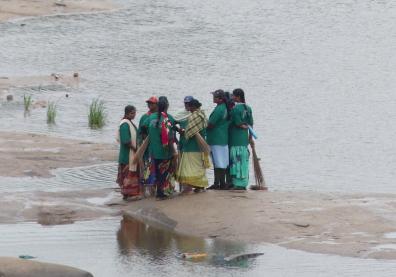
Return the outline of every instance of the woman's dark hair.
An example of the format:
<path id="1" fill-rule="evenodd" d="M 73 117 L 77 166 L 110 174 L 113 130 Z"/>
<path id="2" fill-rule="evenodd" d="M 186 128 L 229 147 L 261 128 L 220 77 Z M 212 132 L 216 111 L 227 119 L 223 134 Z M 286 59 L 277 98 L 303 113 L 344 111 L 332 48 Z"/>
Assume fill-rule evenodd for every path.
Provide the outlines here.
<path id="1" fill-rule="evenodd" d="M 131 112 L 136 111 L 136 108 L 135 107 L 131 105 L 127 105 L 124 110 L 124 114 L 126 115 L 130 113 Z"/>
<path id="2" fill-rule="evenodd" d="M 202 105 L 197 99 L 193 99 L 191 102 L 187 103 L 188 106 L 196 108 L 200 108 Z"/>
<path id="3" fill-rule="evenodd" d="M 248 116 L 250 117 L 252 116 L 250 112 L 249 112 L 246 104 L 245 95 L 244 91 L 240 88 L 238 88 L 233 90 L 233 95 L 240 98 L 241 102 L 243 103 L 245 112 L 247 112 Z"/>
<path id="4" fill-rule="evenodd" d="M 234 104 L 230 94 L 229 92 L 224 92 L 223 102 L 225 103 L 227 110 L 227 120 L 230 120 L 231 116 L 231 111 Z"/>
<path id="5" fill-rule="evenodd" d="M 242 103 L 246 103 L 245 99 L 245 95 L 244 91 L 240 88 L 235 89 L 233 91 L 233 95 L 237 97 L 240 97 Z"/>
<path id="6" fill-rule="evenodd" d="M 169 103 L 167 97 L 163 96 L 160 96 L 158 100 L 158 114 L 156 127 L 158 128 L 160 123 L 160 119 L 162 114 L 162 112 L 167 112 L 168 106 L 169 108 Z"/>

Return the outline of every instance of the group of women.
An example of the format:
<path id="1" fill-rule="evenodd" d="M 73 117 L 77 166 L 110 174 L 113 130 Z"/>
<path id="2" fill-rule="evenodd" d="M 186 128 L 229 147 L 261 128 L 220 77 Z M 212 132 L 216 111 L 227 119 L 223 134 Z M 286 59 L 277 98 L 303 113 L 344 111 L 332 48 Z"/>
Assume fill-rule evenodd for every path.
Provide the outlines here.
<path id="1" fill-rule="evenodd" d="M 185 111 L 172 115 L 168 113 L 169 103 L 165 96 L 158 97 L 152 96 L 146 101 L 149 111 L 141 117 L 138 127 L 132 122 L 136 115 L 136 108 L 132 106 L 125 107 L 125 114 L 119 125 L 118 137 L 120 146 L 117 182 L 121 188 L 121 192 L 125 199 L 129 197 L 139 197 L 144 195 L 147 187 L 159 199 L 166 199 L 172 196 L 175 190 L 175 182 L 180 183 L 180 193 L 200 192 L 206 189 L 223 189 L 246 190 L 249 183 L 249 153 L 248 146 L 252 141 L 250 131 L 253 125 L 252 109 L 245 103 L 245 95 L 243 89 L 235 89 L 232 94 L 220 90 L 212 91 L 215 108 L 208 119 L 201 107 L 201 103 L 192 96 L 185 96 L 184 101 Z M 206 171 L 210 166 L 210 155 L 214 169 L 214 182 L 209 188 Z"/>

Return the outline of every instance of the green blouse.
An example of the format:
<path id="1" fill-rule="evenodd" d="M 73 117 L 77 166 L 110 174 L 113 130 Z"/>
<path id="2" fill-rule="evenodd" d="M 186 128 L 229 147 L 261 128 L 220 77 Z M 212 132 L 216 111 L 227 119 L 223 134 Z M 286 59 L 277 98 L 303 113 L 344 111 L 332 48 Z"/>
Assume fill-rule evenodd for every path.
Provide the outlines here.
<path id="1" fill-rule="evenodd" d="M 157 125 L 158 118 L 158 114 L 157 112 L 152 114 L 147 118 L 145 123 L 148 127 L 148 133 L 150 137 L 149 150 L 154 159 L 169 159 L 171 158 L 173 153 L 169 147 L 165 147 L 162 145 L 161 138 L 161 124 Z M 168 114 L 168 117 L 173 126 L 174 120 L 172 116 Z M 174 135 L 172 130 L 170 130 L 169 135 L 171 137 Z M 161 114 L 161 122 L 164 118 Z"/>
<path id="2" fill-rule="evenodd" d="M 201 152 L 201 150 L 195 136 L 187 140 L 184 135 L 182 135 L 180 136 L 179 147 L 180 151 L 185 152 Z M 180 122 L 180 127 L 184 129 L 186 129 L 186 128 L 188 124 L 188 120 L 187 120 Z M 206 131 L 205 129 L 200 131 L 201 136 L 205 139 L 206 137 Z"/>
<path id="3" fill-rule="evenodd" d="M 223 103 L 216 106 L 216 107 L 211 114 L 209 118 L 208 124 L 214 125 L 214 128 L 207 128 L 207 141 L 209 145 L 228 145 L 228 135 L 229 121 L 227 118 L 227 109 L 226 104 Z"/>
<path id="4" fill-rule="evenodd" d="M 118 160 L 119 164 L 129 164 L 129 158 L 130 148 L 131 136 L 129 127 L 128 123 L 122 123 L 119 130 L 120 134 L 120 145 L 119 158 Z"/>
<path id="5" fill-rule="evenodd" d="M 246 104 L 240 103 L 233 108 L 231 112 L 231 121 L 229 133 L 229 146 L 247 146 L 249 143 L 249 132 L 247 129 L 243 129 L 237 126 L 245 124 L 253 126 L 253 120 L 252 111 L 250 107 Z"/>

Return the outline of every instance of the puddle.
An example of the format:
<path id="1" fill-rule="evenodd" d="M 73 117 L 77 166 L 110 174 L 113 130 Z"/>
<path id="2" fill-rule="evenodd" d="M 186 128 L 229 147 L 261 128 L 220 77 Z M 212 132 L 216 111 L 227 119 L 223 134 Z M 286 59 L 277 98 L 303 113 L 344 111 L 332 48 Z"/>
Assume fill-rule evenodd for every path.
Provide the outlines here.
<path id="1" fill-rule="evenodd" d="M 95 277 L 148 276 L 253 276 L 340 276 L 396 276 L 396 262 L 368 259 L 360 259 L 318 254 L 313 254 L 295 250 L 290 250 L 274 245 L 256 245 L 229 242 L 215 239 L 205 239 L 176 234 L 172 232 L 145 224 L 132 218 L 124 216 L 120 218 L 110 218 L 92 221 L 78 222 L 72 225 L 50 226 L 44 227 L 34 223 L 23 223 L 16 225 L 10 224 L 0 225 L 0 255 L 17 257 L 21 255 L 37 256 L 37 260 L 66 264 L 84 269 L 93 273 Z M 233 264 L 228 264 L 224 261 L 228 258 L 243 253 L 264 253 L 264 255 L 251 259 L 245 259 Z M 178 257 L 180 253 L 207 253 L 206 258 L 194 260 L 183 260 Z"/>
<path id="2" fill-rule="evenodd" d="M 373 249 L 378 251 L 383 250 L 396 250 L 396 244 L 381 244 L 379 245 L 378 245 L 374 247 L 373 248 Z"/>
<path id="3" fill-rule="evenodd" d="M 356 236 L 361 236 L 365 237 L 370 236 L 368 233 L 364 232 L 354 232 L 350 234 Z"/>
<path id="4" fill-rule="evenodd" d="M 384 234 L 384 237 L 390 239 L 396 239 L 396 232 L 392 232 Z"/>
<path id="5" fill-rule="evenodd" d="M 103 205 L 108 202 L 114 198 L 114 193 L 110 193 L 105 197 L 97 197 L 87 198 L 86 201 L 92 204 L 99 205 Z M 117 194 L 118 196 L 120 195 L 118 194 Z"/>

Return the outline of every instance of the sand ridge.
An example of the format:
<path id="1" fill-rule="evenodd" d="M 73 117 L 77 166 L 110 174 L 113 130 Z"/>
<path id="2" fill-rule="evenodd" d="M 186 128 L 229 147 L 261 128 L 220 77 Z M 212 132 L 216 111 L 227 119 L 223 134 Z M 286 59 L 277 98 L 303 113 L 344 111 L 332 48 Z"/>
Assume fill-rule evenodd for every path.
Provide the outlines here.
<path id="1" fill-rule="evenodd" d="M 0 22 L 23 17 L 37 16 L 72 13 L 105 11 L 114 9 L 117 7 L 109 0 L 0 0 Z"/>
<path id="2" fill-rule="evenodd" d="M 110 161 L 116 161 L 118 153 L 118 145 L 114 144 L 109 144 L 93 143 L 88 141 L 84 141 L 65 139 L 35 134 L 25 133 L 0 132 L 0 176 L 15 177 L 29 176 L 42 177 L 52 177 L 51 170 L 58 168 L 65 168 L 97 164 Z"/>

